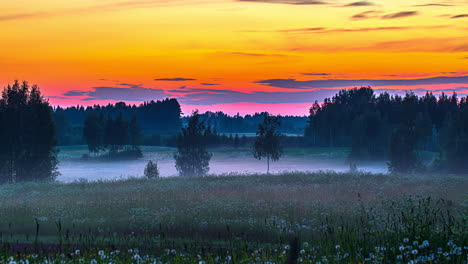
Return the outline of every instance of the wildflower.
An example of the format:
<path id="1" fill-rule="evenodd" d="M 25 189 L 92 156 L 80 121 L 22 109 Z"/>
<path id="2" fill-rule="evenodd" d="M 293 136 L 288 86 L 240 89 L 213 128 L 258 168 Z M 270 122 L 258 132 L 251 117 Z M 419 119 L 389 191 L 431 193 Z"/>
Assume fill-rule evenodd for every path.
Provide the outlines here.
<path id="1" fill-rule="evenodd" d="M 78 250 L 75 250 L 75 255 L 79 255 L 80 254 L 80 250 L 76 249 Z"/>
<path id="2" fill-rule="evenodd" d="M 410 252 L 414 255 L 418 254 L 418 250 L 415 249 Z"/>
<path id="3" fill-rule="evenodd" d="M 300 252 L 300 254 L 305 254 L 305 250 L 303 249 L 301 249 Z"/>
<path id="4" fill-rule="evenodd" d="M 102 250 L 101 249 L 98 253 L 99 256 L 103 256 L 104 255 L 104 251 Z"/>
<path id="5" fill-rule="evenodd" d="M 414 241 L 413 244 L 415 246 L 416 246 L 420 243 L 418 241 Z"/>
<path id="6" fill-rule="evenodd" d="M 336 250 L 340 250 L 341 246 L 339 245 L 337 245 L 335 246 Z"/>
<path id="7" fill-rule="evenodd" d="M 400 251 L 404 251 L 405 249 L 405 247 L 404 246 L 400 246 L 399 249 Z"/>
<path id="8" fill-rule="evenodd" d="M 285 250 L 289 250 L 290 248 L 290 246 L 289 245 L 285 245 L 284 248 Z"/>
<path id="9" fill-rule="evenodd" d="M 308 242 L 305 242 L 303 243 L 304 247 L 308 247 L 309 246 Z"/>
<path id="10" fill-rule="evenodd" d="M 199 264 L 205 264 L 205 262 L 203 261 L 199 261 Z"/>
<path id="11" fill-rule="evenodd" d="M 409 242 L 409 238 L 404 238 L 403 241 L 403 243 L 408 243 Z"/>
<path id="12" fill-rule="evenodd" d="M 397 258 L 399 260 L 403 259 L 403 256 L 401 255 L 397 255 L 396 259 Z"/>

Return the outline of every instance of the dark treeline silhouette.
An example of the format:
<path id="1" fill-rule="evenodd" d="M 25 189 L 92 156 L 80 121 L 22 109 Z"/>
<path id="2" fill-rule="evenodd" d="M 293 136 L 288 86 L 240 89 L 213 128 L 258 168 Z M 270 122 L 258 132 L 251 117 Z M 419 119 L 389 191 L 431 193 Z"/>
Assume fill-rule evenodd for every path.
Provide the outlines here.
<path id="1" fill-rule="evenodd" d="M 181 110 L 180 105 L 176 99 L 165 99 L 160 101 L 152 101 L 143 103 L 138 106 L 134 105 L 130 105 L 123 102 L 103 106 L 97 105 L 87 107 L 77 106 L 64 108 L 58 107 L 54 109 L 54 117 L 57 127 L 58 140 L 60 145 L 73 145 L 84 144 L 81 134 L 86 117 L 89 113 L 93 113 L 98 117 L 101 113 L 106 117 L 110 116 L 116 119 L 120 112 L 125 120 L 130 120 L 135 115 L 142 129 L 149 135 L 156 134 L 160 135 L 175 134 L 181 129 Z"/>
<path id="2" fill-rule="evenodd" d="M 124 119 L 123 115 L 120 111 L 114 119 L 110 114 L 105 119 L 102 111 L 97 115 L 93 112 L 89 111 L 85 120 L 83 131 L 83 137 L 87 143 L 89 152 L 97 155 L 102 151 L 107 151 L 107 157 L 116 158 L 137 158 L 143 156 L 140 148 L 141 142 L 141 130 L 136 117 L 134 113 L 129 121 Z"/>
<path id="3" fill-rule="evenodd" d="M 216 112 L 208 112 L 210 111 L 200 114 L 200 119 L 205 121 L 206 125 L 219 133 L 225 134 L 246 133 L 255 133 L 259 125 L 263 122 L 266 112 L 258 113 L 242 116 L 238 114 L 233 116 L 228 115 L 220 111 Z M 281 120 L 281 126 L 278 127 L 278 132 L 302 135 L 306 126 L 307 117 L 303 116 L 279 116 Z"/>
<path id="4" fill-rule="evenodd" d="M 42 95 L 37 85 L 30 87 L 27 82 L 20 83 L 16 80 L 13 85 L 5 87 L 2 93 L 0 103 L 0 181 L 5 182 L 15 182 L 37 180 L 52 180 L 58 175 L 57 168 L 57 153 L 55 149 L 56 142 L 55 131 L 55 127 L 52 116 L 52 109 Z"/>
<path id="5" fill-rule="evenodd" d="M 411 91 L 407 91 L 405 96 L 391 95 L 386 92 L 376 95 L 370 87 L 363 87 L 358 89 L 342 90 L 332 97 L 325 99 L 323 104 L 314 103 L 310 110 L 309 125 L 305 132 L 305 139 L 308 144 L 314 146 L 339 147 L 351 147 L 350 160 L 365 159 L 390 159 L 389 167 L 392 171 L 401 172 L 408 172 L 416 170 L 421 166 L 417 156 L 417 150 L 436 151 L 440 153 L 436 168 L 444 168 L 455 172 L 468 171 L 468 166 L 466 162 L 468 155 L 468 97 L 458 98 L 456 94 L 449 96 L 443 93 L 438 98 L 428 91 L 424 96 L 419 97 Z"/>

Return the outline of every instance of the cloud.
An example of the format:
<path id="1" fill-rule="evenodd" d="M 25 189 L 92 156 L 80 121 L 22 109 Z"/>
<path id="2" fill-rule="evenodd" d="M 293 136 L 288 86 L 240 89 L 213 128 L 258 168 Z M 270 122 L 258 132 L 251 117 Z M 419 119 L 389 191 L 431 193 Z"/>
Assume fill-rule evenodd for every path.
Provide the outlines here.
<path id="1" fill-rule="evenodd" d="M 344 7 L 349 7 L 366 6 L 370 6 L 375 5 L 371 2 L 365 1 L 359 1 L 355 2 L 344 5 Z"/>
<path id="2" fill-rule="evenodd" d="M 62 95 L 70 97 L 81 96 L 86 96 L 88 97 L 80 100 L 90 101 L 91 100 L 105 100 L 128 101 L 142 101 L 157 100 L 171 96 L 165 92 L 161 89 L 144 88 L 138 85 L 130 85 L 132 86 L 127 88 L 109 87 L 105 86 L 93 87 L 91 91 L 68 91 Z"/>
<path id="3" fill-rule="evenodd" d="M 124 9 L 146 8 L 154 6 L 170 6 L 184 4 L 194 4 L 191 1 L 177 0 L 168 1 L 164 0 L 142 0 L 138 1 L 131 1 L 115 2 L 97 5 L 75 8 L 58 9 L 53 11 L 42 12 L 24 13 L 17 13 L 5 15 L 0 15 L 0 21 L 18 20 L 22 19 L 41 18 L 60 16 L 74 14 L 78 14 L 95 12 L 110 11 L 116 11 Z"/>
<path id="4" fill-rule="evenodd" d="M 64 93 L 63 92 L 63 96 L 83 96 L 87 94 L 88 93 L 84 91 L 80 91 L 72 90 L 73 91 L 68 91 Z"/>
<path id="5" fill-rule="evenodd" d="M 318 0 L 239 0 L 237 1 L 248 2 L 267 3 L 281 4 L 300 5 L 324 5 L 329 3 L 327 2 L 326 2 Z"/>
<path id="6" fill-rule="evenodd" d="M 201 83 L 201 85 L 209 86 L 213 86 L 218 85 L 220 84 L 212 83 Z"/>
<path id="7" fill-rule="evenodd" d="M 0 15 L 0 21 L 17 20 L 21 19 L 34 18 L 45 16 L 46 16 L 50 13 L 42 12 L 38 12 L 34 13 L 19 13 L 8 15 Z"/>
<path id="8" fill-rule="evenodd" d="M 397 13 L 389 14 L 382 16 L 382 19 L 392 19 L 403 18 L 417 15 L 420 13 L 417 11 L 402 11 Z"/>
<path id="9" fill-rule="evenodd" d="M 455 15 L 450 18 L 452 19 L 463 18 L 467 18 L 468 16 L 468 14 L 462 14 L 458 15 Z"/>
<path id="10" fill-rule="evenodd" d="M 244 56 L 257 57 L 285 57 L 288 55 L 280 54 L 273 54 L 255 53 L 237 52 L 229 52 L 229 54 L 234 55 Z"/>
<path id="11" fill-rule="evenodd" d="M 301 73 L 302 75 L 317 76 L 328 76 L 332 74 L 328 73 Z"/>
<path id="12" fill-rule="evenodd" d="M 443 7 L 454 6 L 449 4 L 433 3 L 429 3 L 427 4 L 413 5 L 413 7 L 427 7 L 434 6 Z"/>
<path id="13" fill-rule="evenodd" d="M 153 79 L 156 81 L 194 81 L 198 79 L 186 78 L 160 78 L 158 79 Z"/>
<path id="14" fill-rule="evenodd" d="M 282 88 L 301 89 L 324 88 L 344 87 L 361 86 L 370 86 L 374 87 L 385 86 L 394 86 L 401 85 L 405 86 L 420 85 L 433 85 L 438 84 L 461 83 L 468 83 L 468 76 L 459 76 L 457 77 L 440 77 L 416 79 L 400 80 L 379 80 L 371 79 L 349 80 L 339 79 L 317 80 L 299 81 L 295 79 L 269 79 L 256 81 L 255 83 L 263 84 L 269 86 Z"/>
<path id="15" fill-rule="evenodd" d="M 381 11 L 367 11 L 356 14 L 350 18 L 354 20 L 359 20 L 375 18 L 379 16 L 377 15 L 383 12 Z"/>
<path id="16" fill-rule="evenodd" d="M 328 28 L 320 27 L 315 27 L 311 28 L 306 28 L 290 29 L 279 30 L 276 32 L 282 32 L 286 33 L 293 32 L 304 32 L 313 31 L 311 32 L 319 31 L 323 31 L 327 29 Z"/>

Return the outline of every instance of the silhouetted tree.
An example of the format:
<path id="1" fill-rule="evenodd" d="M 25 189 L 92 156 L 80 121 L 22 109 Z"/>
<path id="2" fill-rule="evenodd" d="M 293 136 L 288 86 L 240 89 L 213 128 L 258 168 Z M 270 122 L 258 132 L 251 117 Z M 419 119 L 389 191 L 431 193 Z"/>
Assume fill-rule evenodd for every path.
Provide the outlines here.
<path id="1" fill-rule="evenodd" d="M 420 164 L 417 158 L 416 152 L 417 142 L 418 141 L 416 132 L 414 126 L 401 126 L 394 131 L 391 137 L 390 146 L 389 160 L 390 160 L 388 165 L 391 172 L 400 173 L 409 173 L 413 172 L 417 169 Z"/>
<path id="2" fill-rule="evenodd" d="M 130 145 L 132 150 L 137 150 L 141 149 L 139 147 L 141 143 L 141 137 L 142 139 L 141 131 L 140 127 L 137 121 L 137 118 L 135 114 L 134 115 L 133 113 L 132 118 L 129 124 L 128 131 L 129 135 L 128 137 L 129 141 L 129 145 Z"/>
<path id="3" fill-rule="evenodd" d="M 98 154 L 102 147 L 102 134 L 104 134 L 100 131 L 102 128 L 99 122 L 98 118 L 93 112 L 89 112 L 87 115 L 84 125 L 83 130 L 83 136 L 88 146 L 88 148 L 89 152 Z"/>
<path id="4" fill-rule="evenodd" d="M 194 111 L 188 122 L 188 127 L 183 128 L 177 139 L 177 151 L 174 156 L 176 164 L 176 168 L 180 175 L 185 177 L 202 176 L 207 174 L 209 170 L 209 162 L 212 156 L 213 155 L 206 150 L 205 134 L 206 128 L 203 120 L 201 122 L 198 111 Z"/>
<path id="5" fill-rule="evenodd" d="M 47 101 L 42 95 L 39 89 L 35 84 L 31 88 L 27 82 L 20 83 L 16 80 L 13 85 L 4 88 L 0 102 L 0 138 L 2 141 L 0 144 L 0 176 L 2 181 L 16 182 L 34 180 L 52 180 L 58 175 L 57 168 L 55 126 L 52 114 L 52 109 Z"/>
<path id="6" fill-rule="evenodd" d="M 282 154 L 282 150 L 280 138 L 281 138 L 281 134 L 277 132 L 276 128 L 280 125 L 280 121 L 278 117 L 272 116 L 266 113 L 263 121 L 258 127 L 253 147 L 253 154 L 255 158 L 261 160 L 264 156 L 267 160 L 267 173 L 269 173 L 270 163 L 270 159 L 274 161 L 279 160 Z"/>
<path id="7" fill-rule="evenodd" d="M 160 174 L 159 175 L 159 170 L 156 162 L 149 161 L 146 166 L 144 172 L 145 177 L 150 178 L 148 179 L 159 178 Z"/>

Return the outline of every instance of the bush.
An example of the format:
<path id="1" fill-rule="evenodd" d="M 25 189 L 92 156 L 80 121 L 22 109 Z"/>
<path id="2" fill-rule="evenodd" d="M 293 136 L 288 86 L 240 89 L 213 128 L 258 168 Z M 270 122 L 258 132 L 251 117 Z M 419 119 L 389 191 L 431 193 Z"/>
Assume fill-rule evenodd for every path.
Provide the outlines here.
<path id="1" fill-rule="evenodd" d="M 156 162 L 149 161 L 146 166 L 144 172 L 145 177 L 150 178 L 148 179 L 155 178 L 159 178 L 159 170 Z"/>

